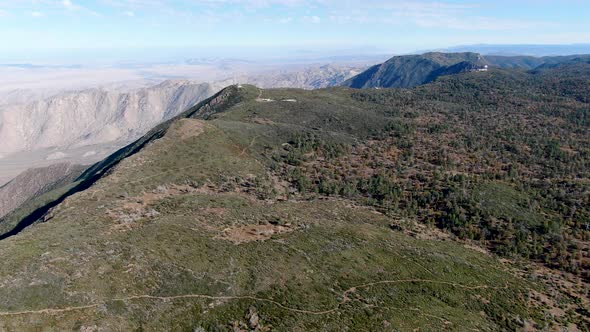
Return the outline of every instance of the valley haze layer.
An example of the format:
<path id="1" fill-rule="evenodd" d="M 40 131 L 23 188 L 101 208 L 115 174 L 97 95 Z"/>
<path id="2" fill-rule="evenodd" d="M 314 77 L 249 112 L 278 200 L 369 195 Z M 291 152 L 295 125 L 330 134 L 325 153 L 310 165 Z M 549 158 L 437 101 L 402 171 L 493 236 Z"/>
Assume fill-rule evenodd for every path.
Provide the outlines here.
<path id="1" fill-rule="evenodd" d="M 217 59 L 193 59 L 181 64 L 128 65 L 120 67 L 111 67 L 106 71 L 92 67 L 8 65 L 0 66 L 0 70 L 11 74 L 3 77 L 4 84 L 0 84 L 0 169 L 0 184 L 5 183 L 28 167 L 46 167 L 55 162 L 67 162 L 89 164 L 95 162 L 144 133 L 159 122 L 166 120 L 230 84 L 238 82 L 256 84 L 262 87 L 292 87 L 309 89 L 333 86 L 361 72 L 374 57 L 343 57 L 330 65 L 309 63 L 305 61 L 292 63 L 274 62 L 264 64 L 246 61 Z M 176 78 L 157 83 L 167 77 L 194 78 L 189 80 Z M 79 80 L 78 75 L 86 75 L 87 79 Z M 93 76 L 94 70 L 99 70 L 101 75 Z M 28 75 L 37 82 L 32 85 Z M 111 71 L 113 76 L 104 76 Z M 53 74 L 55 79 L 46 79 Z"/>

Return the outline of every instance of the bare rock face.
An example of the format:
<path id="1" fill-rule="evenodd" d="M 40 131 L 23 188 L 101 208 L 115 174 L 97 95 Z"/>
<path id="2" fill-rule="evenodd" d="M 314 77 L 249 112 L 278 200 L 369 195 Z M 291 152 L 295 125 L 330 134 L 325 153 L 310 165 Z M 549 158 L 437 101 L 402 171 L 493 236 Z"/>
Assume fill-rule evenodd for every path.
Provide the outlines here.
<path id="1" fill-rule="evenodd" d="M 0 218 L 9 213 L 28 200 L 41 195 L 53 189 L 72 181 L 80 175 L 85 167 L 66 163 L 58 163 L 47 167 L 30 169 L 22 173 L 4 186 L 0 187 Z"/>
<path id="2" fill-rule="evenodd" d="M 25 104 L 37 100 L 48 98 L 59 93 L 60 91 L 56 89 L 20 89 L 16 89 L 8 90 L 0 90 L 0 105 L 4 105 Z"/>
<path id="3" fill-rule="evenodd" d="M 229 327 L 231 331 L 238 332 L 266 332 L 272 330 L 272 325 L 263 325 L 260 317 L 257 312 L 256 308 L 252 306 L 249 308 L 244 317 L 244 320 L 239 320 L 231 322 Z"/>
<path id="4" fill-rule="evenodd" d="M 259 327 L 260 319 L 254 307 L 252 307 L 249 309 L 248 316 L 247 314 L 249 326 L 252 329 L 256 329 Z"/>
<path id="5" fill-rule="evenodd" d="M 319 66 L 306 66 L 302 68 L 287 70 L 278 70 L 239 78 L 240 82 L 252 84 L 264 88 L 273 88 L 277 87 L 290 88 L 313 89 L 325 88 L 339 85 L 346 80 L 358 74 L 364 70 L 364 67 L 336 65 L 323 65 Z"/>
<path id="6" fill-rule="evenodd" d="M 155 86 L 134 90 L 130 92 L 121 92 L 99 89 L 92 89 L 76 92 L 63 93 L 44 100 L 36 101 L 23 105 L 0 106 L 0 155 L 6 155 L 12 153 L 47 148 L 66 148 L 105 143 L 120 140 L 128 141 L 137 138 L 156 124 L 177 115 L 185 109 L 212 95 L 216 91 L 209 83 L 197 84 L 188 81 L 167 81 Z"/>

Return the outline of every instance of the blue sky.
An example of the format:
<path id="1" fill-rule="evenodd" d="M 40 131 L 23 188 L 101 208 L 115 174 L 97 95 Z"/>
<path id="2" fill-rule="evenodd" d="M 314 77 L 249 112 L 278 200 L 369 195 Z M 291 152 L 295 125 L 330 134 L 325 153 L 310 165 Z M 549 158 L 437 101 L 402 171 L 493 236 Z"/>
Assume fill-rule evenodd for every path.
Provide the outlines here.
<path id="1" fill-rule="evenodd" d="M 294 52 L 308 50 L 343 50 L 370 53 L 399 53 L 464 44 L 493 43 L 510 44 L 537 43 L 561 44 L 590 42 L 590 2 L 586 0 L 563 0 L 559 1 L 537 0 L 455 1 L 353 0 L 66 0 L 0 0 L 0 53 L 16 56 L 21 55 L 63 53 L 73 49 L 87 52 L 122 53 L 150 49 L 171 50 L 194 49 L 236 56 L 240 50 L 260 50 L 264 53 Z"/>

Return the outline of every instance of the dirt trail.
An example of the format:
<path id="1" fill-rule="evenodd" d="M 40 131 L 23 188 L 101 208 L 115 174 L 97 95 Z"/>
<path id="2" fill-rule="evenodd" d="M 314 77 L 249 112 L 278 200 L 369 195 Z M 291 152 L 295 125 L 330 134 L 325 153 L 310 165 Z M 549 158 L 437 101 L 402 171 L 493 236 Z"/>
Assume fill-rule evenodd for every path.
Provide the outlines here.
<path id="1" fill-rule="evenodd" d="M 323 315 L 332 313 L 338 311 L 342 305 L 350 301 L 349 294 L 354 292 L 359 289 L 380 285 L 402 283 L 430 283 L 446 285 L 470 290 L 487 289 L 508 289 L 507 285 L 500 287 L 493 287 L 486 285 L 482 285 L 472 286 L 449 282 L 424 279 L 402 279 L 398 280 L 386 280 L 363 284 L 352 287 L 344 291 L 341 296 L 342 300 L 333 308 L 319 311 L 300 309 L 288 306 L 271 299 L 252 296 L 214 296 L 202 294 L 189 294 L 165 297 L 148 295 L 138 295 L 120 298 L 114 298 L 110 300 L 88 305 L 59 308 L 50 308 L 37 310 L 33 310 L 10 312 L 0 312 L 0 317 L 5 316 L 15 316 L 33 314 L 57 314 L 66 312 L 91 309 L 96 308 L 109 302 L 139 300 L 143 299 L 154 300 L 168 301 L 180 299 L 189 299 L 194 298 L 214 300 L 250 300 L 270 303 L 288 311 L 305 314 L 316 315 Z M 443 320 L 440 316 L 435 318 Z M 420 311 L 418 308 L 413 310 Z"/>
<path id="2" fill-rule="evenodd" d="M 239 156 L 241 157 L 242 156 L 245 154 L 246 154 L 247 150 L 253 147 L 257 138 L 261 136 L 260 135 L 256 135 L 258 136 L 253 137 L 251 141 L 247 147 L 244 147 L 244 148 L 241 152 Z"/>
<path id="3" fill-rule="evenodd" d="M 274 102 L 275 100 L 268 98 L 262 98 L 263 90 L 259 88 L 259 93 L 257 98 L 256 99 L 257 102 Z"/>

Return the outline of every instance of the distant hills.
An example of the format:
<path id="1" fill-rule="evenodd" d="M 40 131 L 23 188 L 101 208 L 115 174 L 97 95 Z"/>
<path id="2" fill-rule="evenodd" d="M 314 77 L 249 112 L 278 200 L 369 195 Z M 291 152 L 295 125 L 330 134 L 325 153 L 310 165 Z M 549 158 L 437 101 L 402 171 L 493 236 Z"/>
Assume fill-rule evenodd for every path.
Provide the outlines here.
<path id="1" fill-rule="evenodd" d="M 336 86 L 350 78 L 362 72 L 369 66 L 324 65 L 317 66 L 304 66 L 297 70 L 289 69 L 291 70 L 273 71 L 264 73 L 257 75 L 245 75 L 234 78 L 240 82 L 256 85 L 263 88 L 292 88 L 315 89 Z"/>
<path id="2" fill-rule="evenodd" d="M 534 56 L 503 56 L 485 55 L 484 58 L 490 65 L 502 68 L 506 68 L 527 69 L 525 70 L 535 69 L 541 66 L 548 67 L 546 66 L 564 65 L 573 64 L 581 62 L 586 62 L 590 61 L 590 55 L 578 55 L 556 56 L 532 57 Z"/>
<path id="3" fill-rule="evenodd" d="M 590 54 L 590 44 L 565 44 L 561 45 L 541 44 L 486 44 L 477 44 L 475 45 L 464 45 L 436 50 L 442 52 L 474 52 L 486 55 L 501 55 L 508 56 L 521 55 L 541 57 L 544 56 L 558 56 L 576 54 Z"/>
<path id="4" fill-rule="evenodd" d="M 571 64 L 590 61 L 590 56 L 584 55 L 554 56 L 539 57 L 527 56 L 517 56 L 483 55 L 471 52 L 455 53 L 430 52 L 419 55 L 412 55 L 396 56 L 381 64 L 373 66 L 356 76 L 345 81 L 342 85 L 353 88 L 407 88 L 429 83 L 442 76 L 457 74 L 473 71 L 484 70 L 485 66 L 501 68 L 507 68 L 528 70 L 545 67 L 553 67 L 563 64 Z"/>

